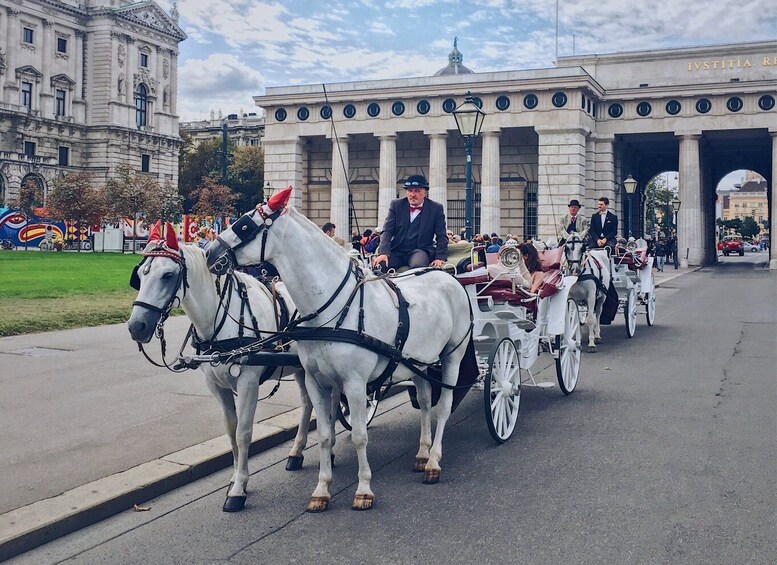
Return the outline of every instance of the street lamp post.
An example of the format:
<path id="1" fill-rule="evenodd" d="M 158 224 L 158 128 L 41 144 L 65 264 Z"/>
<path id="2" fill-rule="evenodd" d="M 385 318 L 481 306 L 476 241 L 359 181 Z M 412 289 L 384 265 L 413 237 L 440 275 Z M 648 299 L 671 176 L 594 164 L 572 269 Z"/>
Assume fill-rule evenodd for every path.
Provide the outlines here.
<path id="1" fill-rule="evenodd" d="M 632 196 L 636 190 L 637 182 L 632 176 L 633 175 L 629 174 L 626 180 L 622 181 L 628 197 L 628 209 L 627 213 L 628 237 L 630 238 L 632 234 L 631 226 L 632 222 L 631 214 L 632 200 Z"/>
<path id="2" fill-rule="evenodd" d="M 679 211 L 681 205 L 681 201 L 676 195 L 671 202 L 671 204 L 674 214 L 674 222 L 676 233 L 675 241 L 674 258 L 674 268 L 678 270 L 679 262 L 679 231 L 677 223 L 677 215 Z"/>
<path id="3" fill-rule="evenodd" d="M 474 101 L 471 93 L 467 92 L 464 102 L 452 112 L 456 121 L 457 128 L 464 140 L 466 152 L 466 177 L 465 200 L 465 237 L 467 241 L 471 240 L 472 234 L 472 206 L 473 202 L 472 187 L 472 150 L 475 138 L 479 135 L 486 115 Z"/>

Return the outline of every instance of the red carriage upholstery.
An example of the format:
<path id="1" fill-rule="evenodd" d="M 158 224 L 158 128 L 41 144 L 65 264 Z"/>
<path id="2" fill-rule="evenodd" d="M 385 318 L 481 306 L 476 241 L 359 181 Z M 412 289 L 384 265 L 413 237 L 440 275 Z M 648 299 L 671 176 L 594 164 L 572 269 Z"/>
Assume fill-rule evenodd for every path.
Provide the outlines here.
<path id="1" fill-rule="evenodd" d="M 514 293 L 512 281 L 508 278 L 491 279 L 485 269 L 479 269 L 475 272 L 456 276 L 462 285 L 491 283 L 478 292 L 481 297 L 491 297 L 494 303 L 525 307 L 531 315 L 532 319 L 536 319 L 537 305 L 538 299 L 550 297 L 557 292 L 563 277 L 561 271 L 557 269 L 547 272 L 539 289 L 537 295 L 532 295 L 526 288 L 516 285 Z"/>
<path id="2" fill-rule="evenodd" d="M 539 252 L 539 256 L 543 267 L 543 270 L 547 272 L 559 269 L 564 252 L 564 247 L 561 246 L 555 249 L 549 249 Z"/>
<path id="3" fill-rule="evenodd" d="M 616 266 L 625 265 L 632 271 L 636 272 L 645 267 L 647 263 L 647 249 L 639 249 L 629 252 L 623 255 L 619 255 L 615 260 Z"/>

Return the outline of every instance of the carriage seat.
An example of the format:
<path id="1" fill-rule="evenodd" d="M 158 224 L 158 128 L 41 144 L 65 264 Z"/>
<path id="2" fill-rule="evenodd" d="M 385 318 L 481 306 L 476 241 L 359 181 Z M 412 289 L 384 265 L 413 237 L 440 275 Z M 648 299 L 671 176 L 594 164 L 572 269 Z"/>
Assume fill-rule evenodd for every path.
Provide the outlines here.
<path id="1" fill-rule="evenodd" d="M 647 249 L 643 248 L 644 249 L 637 249 L 632 252 L 628 252 L 622 255 L 619 255 L 615 260 L 616 266 L 625 265 L 629 268 L 628 269 L 636 272 L 645 267 L 648 263 L 647 256 L 648 258 Z"/>
<path id="2" fill-rule="evenodd" d="M 512 283 L 509 278 L 500 278 L 495 280 L 480 292 L 479 296 L 489 296 L 496 304 L 505 303 L 512 306 L 521 306 L 527 309 L 530 314 L 532 319 L 536 319 L 537 307 L 538 299 L 550 297 L 558 291 L 563 277 L 560 270 L 556 269 L 546 273 L 536 296 L 524 288 L 517 285 L 513 293 Z"/>

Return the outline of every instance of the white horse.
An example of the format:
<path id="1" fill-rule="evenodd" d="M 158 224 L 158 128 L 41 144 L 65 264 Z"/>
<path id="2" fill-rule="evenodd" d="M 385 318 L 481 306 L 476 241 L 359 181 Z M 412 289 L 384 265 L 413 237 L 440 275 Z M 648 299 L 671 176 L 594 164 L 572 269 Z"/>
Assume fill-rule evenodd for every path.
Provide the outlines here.
<path id="1" fill-rule="evenodd" d="M 586 249 L 585 234 L 572 234 L 565 242 L 565 258 L 569 274 L 578 275 L 578 280 L 570 289 L 569 298 L 574 300 L 578 304 L 586 308 L 587 315 L 585 323 L 588 327 L 588 352 L 593 353 L 597 351 L 596 343 L 601 343 L 600 322 L 603 306 L 607 296 L 606 290 L 610 285 L 611 278 L 609 253 L 607 249 Z"/>
<path id="2" fill-rule="evenodd" d="M 263 258 L 276 265 L 302 317 L 301 328 L 321 327 L 331 329 L 342 319 L 342 329 L 356 333 L 362 317 L 365 334 L 394 346 L 399 324 L 398 297 L 385 281 L 363 271 L 313 223 L 293 208 L 285 209 L 291 192 L 289 187 L 224 231 L 208 250 L 208 264 L 218 272 L 233 262 L 251 264 Z M 360 345 L 328 339 L 314 341 L 300 340 L 298 346 L 300 360 L 306 371 L 306 383 L 320 422 L 333 422 L 335 413 L 327 399 L 337 396 L 337 390 L 345 393 L 351 410 L 352 438 L 358 457 L 358 486 L 352 506 L 356 511 L 372 508 L 374 496 L 370 486 L 371 472 L 367 457 L 366 396 L 367 383 L 379 377 L 390 362 L 388 358 Z M 458 378 L 460 363 L 471 347 L 471 318 L 469 301 L 465 291 L 453 277 L 439 270 L 425 274 L 394 279 L 409 307 L 409 332 L 402 354 L 426 365 L 442 362 L 442 382 L 454 386 Z M 424 471 L 424 482 L 429 484 L 439 482 L 443 433 L 452 408 L 452 390 L 443 388 L 437 407 L 437 423 L 433 439 L 431 428 L 432 386 L 400 363 L 394 374 L 401 380 L 410 376 L 415 383 L 421 412 L 420 446 L 415 459 L 415 471 Z M 335 439 L 330 425 L 319 425 L 320 465 L 318 482 L 307 508 L 311 513 L 326 510 L 329 503 L 332 478 L 330 458 Z M 363 318 L 361 313 L 357 274 L 368 277 L 363 285 Z M 345 307 L 354 291 L 356 295 L 343 318 Z"/>
<path id="3" fill-rule="evenodd" d="M 228 306 L 229 316 L 225 316 L 215 284 L 216 277 L 208 270 L 204 251 L 196 246 L 186 245 L 179 247 L 171 225 L 168 226 L 166 243 L 159 239 L 159 224 L 149 237 L 149 245 L 144 252 L 145 257 L 138 269 L 139 290 L 128 324 L 130 335 L 137 343 L 149 343 L 163 314 L 174 302 L 178 302 L 193 324 L 199 339 L 207 342 L 238 337 L 241 299 L 235 286 L 222 299 Z M 248 456 L 251 443 L 260 379 L 266 367 L 241 364 L 238 376 L 233 376 L 228 365 L 206 363 L 200 366 L 206 377 L 207 386 L 219 402 L 223 411 L 228 435 L 232 445 L 234 470 L 223 510 L 231 512 L 242 510 L 245 503 L 248 478 Z M 236 280 L 245 284 L 250 308 L 256 318 L 259 330 L 274 330 L 276 326 L 276 313 L 274 299 L 269 290 L 257 280 L 242 273 L 235 273 Z M 294 368 L 294 377 L 299 386 L 302 405 L 302 413 L 296 437 L 287 461 L 287 470 L 296 470 L 302 467 L 312 408 L 312 404 L 305 388 L 304 371 L 300 368 Z M 293 312 L 294 306 L 283 285 L 277 283 L 276 290 Z M 245 316 L 246 338 L 255 336 L 250 318 Z M 213 335 L 223 318 L 225 323 Z"/>

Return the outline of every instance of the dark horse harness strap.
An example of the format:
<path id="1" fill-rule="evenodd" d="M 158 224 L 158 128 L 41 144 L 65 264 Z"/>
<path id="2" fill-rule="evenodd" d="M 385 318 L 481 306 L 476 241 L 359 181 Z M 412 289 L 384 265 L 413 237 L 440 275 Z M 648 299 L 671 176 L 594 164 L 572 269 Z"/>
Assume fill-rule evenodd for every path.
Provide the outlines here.
<path id="1" fill-rule="evenodd" d="M 598 290 L 606 296 L 608 293 L 608 289 L 604 285 L 602 281 L 602 276 L 603 270 L 602 266 L 596 259 L 592 259 L 594 263 L 599 270 L 599 275 L 598 277 L 591 272 L 583 274 L 578 277 L 577 282 L 582 282 L 588 280 L 593 280 Z"/>

